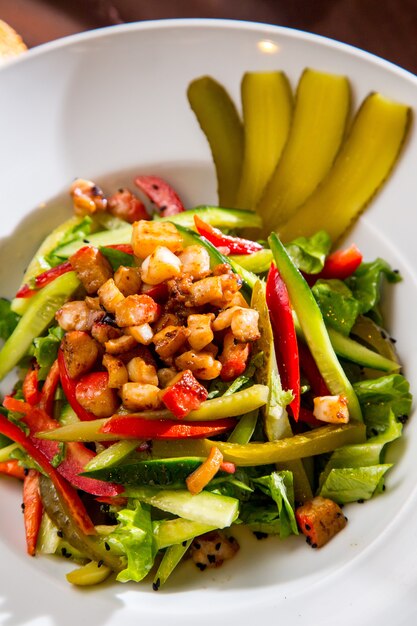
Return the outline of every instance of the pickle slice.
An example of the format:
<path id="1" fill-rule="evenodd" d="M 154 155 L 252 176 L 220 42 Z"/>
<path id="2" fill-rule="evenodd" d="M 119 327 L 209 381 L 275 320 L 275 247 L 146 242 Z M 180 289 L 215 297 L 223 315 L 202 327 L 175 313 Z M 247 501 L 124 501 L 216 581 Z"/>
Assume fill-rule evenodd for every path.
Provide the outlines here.
<path id="1" fill-rule="evenodd" d="M 350 132 L 330 172 L 319 188 L 305 203 L 279 230 L 282 241 L 288 241 L 300 235 L 308 236 L 324 228 L 335 243 L 364 209 L 389 175 L 397 160 L 408 130 L 411 118 L 411 111 L 409 107 L 387 99 L 378 93 L 372 93 L 364 101 L 356 116 Z"/>
<path id="2" fill-rule="evenodd" d="M 217 176 L 219 205 L 226 207 L 233 207 L 240 179 L 243 150 L 243 126 L 235 106 L 229 95 L 222 85 L 209 76 L 204 76 L 191 82 L 187 90 L 187 94 L 190 105 L 210 145 Z"/>
<path id="3" fill-rule="evenodd" d="M 268 234 L 290 218 L 299 206 L 303 204 L 326 175 L 330 169 L 343 139 L 350 105 L 350 86 L 346 77 L 318 72 L 307 68 L 302 75 L 298 85 L 293 119 L 287 143 L 277 167 L 271 178 L 259 203 L 257 209 L 264 221 L 264 233 Z"/>
<path id="4" fill-rule="evenodd" d="M 244 152 L 241 178 L 235 204 L 238 208 L 254 209 L 260 199 L 263 190 L 276 167 L 288 136 L 292 116 L 293 100 L 292 94 L 288 79 L 284 73 L 278 72 L 248 72 L 243 77 L 241 85 L 241 93 L 244 128 Z"/>

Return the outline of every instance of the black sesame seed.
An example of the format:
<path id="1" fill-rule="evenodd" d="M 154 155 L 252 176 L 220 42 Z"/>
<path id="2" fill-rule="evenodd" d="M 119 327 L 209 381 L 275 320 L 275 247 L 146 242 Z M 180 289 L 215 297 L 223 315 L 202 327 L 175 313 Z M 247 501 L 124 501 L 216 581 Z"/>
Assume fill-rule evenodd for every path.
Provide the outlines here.
<path id="1" fill-rule="evenodd" d="M 182 543 L 182 546 L 185 547 L 187 543 L 187 542 L 185 539 Z"/>
<path id="2" fill-rule="evenodd" d="M 196 541 L 195 541 L 193 545 L 194 545 L 195 549 L 199 550 L 201 547 L 200 543 Z"/>
<path id="3" fill-rule="evenodd" d="M 105 541 L 104 546 L 106 551 L 109 551 L 110 549 L 110 545 L 106 542 Z"/>
<path id="4" fill-rule="evenodd" d="M 22 513 L 25 509 L 25 503 L 22 502 L 21 505 L 21 507 Z"/>
<path id="5" fill-rule="evenodd" d="M 155 190 L 158 190 L 159 188 L 160 187 L 156 184 L 152 184 L 152 188 Z"/>
<path id="6" fill-rule="evenodd" d="M 63 532 L 60 530 L 58 530 L 57 533 L 57 535 L 59 538 L 63 538 Z"/>
<path id="7" fill-rule="evenodd" d="M 357 502 L 361 504 L 365 502 L 366 501 L 362 498 L 358 499 Z"/>
<path id="8" fill-rule="evenodd" d="M 395 338 L 391 337 L 390 336 L 390 341 L 395 344 L 396 342 L 397 344 L 397 340 Z"/>
<path id="9" fill-rule="evenodd" d="M 404 414 L 399 416 L 398 415 L 397 419 L 400 423 L 405 424 L 408 420 L 409 416 Z"/>
<path id="10" fill-rule="evenodd" d="M 102 559 L 98 561 L 97 566 L 99 569 L 104 563 L 104 562 Z"/>
<path id="11" fill-rule="evenodd" d="M 206 569 L 207 565 L 203 563 L 196 563 L 196 566 L 201 570 L 199 571 L 204 571 Z"/>
<path id="12" fill-rule="evenodd" d="M 83 242 L 87 244 L 91 243 L 88 241 L 90 240 L 85 239 L 83 239 Z"/>
<path id="13" fill-rule="evenodd" d="M 307 536 L 306 539 L 306 543 L 310 545 L 311 545 L 312 540 L 310 536 Z"/>
<path id="14" fill-rule="evenodd" d="M 123 193 L 124 192 L 124 188 L 119 188 L 118 191 L 119 193 Z"/>
<path id="15" fill-rule="evenodd" d="M 219 551 L 221 547 L 221 542 L 217 542 L 219 543 L 216 543 L 215 547 L 216 551 Z"/>
<path id="16" fill-rule="evenodd" d="M 28 476 L 29 472 L 29 469 L 28 468 L 24 468 L 23 472 L 24 474 L 24 476 Z"/>
<path id="17" fill-rule="evenodd" d="M 266 533 L 259 531 L 254 531 L 254 533 L 253 533 L 258 540 L 260 540 L 264 539 L 268 537 L 267 533 Z"/>
<path id="18" fill-rule="evenodd" d="M 382 487 L 382 491 L 385 491 L 386 490 L 386 486 L 384 484 Z"/>
<path id="19" fill-rule="evenodd" d="M 158 578 L 154 583 L 153 581 L 152 587 L 154 591 L 158 591 L 160 587 L 160 578 Z"/>
<path id="20" fill-rule="evenodd" d="M 398 269 L 394 269 L 393 271 L 395 274 L 399 274 L 399 270 Z"/>
<path id="21" fill-rule="evenodd" d="M 216 558 L 214 554 L 211 554 L 207 555 L 208 560 L 210 564 L 214 564 L 216 560 Z"/>
<path id="22" fill-rule="evenodd" d="M 232 543 L 236 542 L 236 538 L 235 540 L 234 536 L 231 536 L 228 538 L 230 543 Z"/>
<path id="23" fill-rule="evenodd" d="M 318 543 L 312 543 L 311 546 L 314 550 L 315 549 L 318 547 L 317 544 Z"/>
<path id="24" fill-rule="evenodd" d="M 308 532 L 309 531 L 311 530 L 311 526 L 309 524 L 305 524 L 305 528 Z"/>
<path id="25" fill-rule="evenodd" d="M 160 206 L 159 208 L 161 212 L 167 209 L 167 206 L 165 205 Z"/>
<path id="26" fill-rule="evenodd" d="M 65 547 L 64 546 L 61 550 L 61 552 L 62 556 L 66 557 L 67 553 L 67 551 Z"/>
<path id="27" fill-rule="evenodd" d="M 117 327 L 117 325 L 114 318 L 110 314 L 106 313 L 106 315 L 102 318 L 101 323 L 115 327 Z"/>
<path id="28" fill-rule="evenodd" d="M 64 557 L 68 559 L 72 557 L 72 554 L 69 552 L 68 551 L 65 555 L 66 556 Z"/>
<path id="29" fill-rule="evenodd" d="M 348 521 L 348 519 L 345 515 L 344 517 L 346 522 Z"/>

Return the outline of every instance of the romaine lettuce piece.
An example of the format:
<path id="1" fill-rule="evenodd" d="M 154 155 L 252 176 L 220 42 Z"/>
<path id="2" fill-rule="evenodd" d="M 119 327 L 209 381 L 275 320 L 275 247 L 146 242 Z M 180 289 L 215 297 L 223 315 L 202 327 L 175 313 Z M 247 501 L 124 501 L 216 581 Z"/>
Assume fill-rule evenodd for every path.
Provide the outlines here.
<path id="1" fill-rule="evenodd" d="M 63 329 L 58 326 L 53 326 L 48 330 L 48 334 L 44 337 L 38 337 L 34 339 L 34 355 L 40 368 L 38 372 L 38 380 L 44 380 L 50 368 L 56 359 L 61 341 L 65 333 Z"/>
<path id="2" fill-rule="evenodd" d="M 17 325 L 19 320 L 19 315 L 14 312 L 11 308 L 11 302 L 5 298 L 0 298 L 0 338 L 6 341 L 10 336 L 13 332 Z"/>
<path id="3" fill-rule="evenodd" d="M 353 275 L 346 280 L 346 283 L 352 291 L 353 295 L 360 303 L 360 313 L 366 313 L 378 304 L 380 299 L 380 289 L 382 277 L 385 277 L 389 283 L 394 283 L 398 282 L 402 279 L 399 274 L 391 269 L 390 265 L 384 259 L 378 258 L 370 263 L 362 263 Z"/>
<path id="4" fill-rule="evenodd" d="M 326 324 L 330 326 L 344 335 L 348 336 L 357 318 L 360 308 L 360 304 L 357 299 L 353 296 L 351 290 L 347 287 L 343 281 L 335 279 L 324 280 L 320 279 L 316 283 L 312 288 L 313 294 L 319 306 Z"/>
<path id="5" fill-rule="evenodd" d="M 362 500 L 370 499 L 380 488 L 380 484 L 386 472 L 393 465 L 389 464 L 381 464 L 368 467 L 346 468 L 335 468 L 330 471 L 320 491 L 321 496 L 332 500 L 340 504 Z"/>
<path id="6" fill-rule="evenodd" d="M 291 472 L 287 471 L 273 472 L 268 476 L 261 477 L 253 480 L 253 483 L 274 500 L 277 506 L 280 523 L 280 537 L 283 539 L 292 534 L 298 534 L 298 530 L 294 510 L 294 500 L 293 477 Z"/>
<path id="7" fill-rule="evenodd" d="M 293 262 L 300 271 L 310 274 L 315 274 L 320 272 L 323 268 L 326 257 L 330 250 L 332 243 L 330 237 L 325 231 L 321 230 L 310 237 L 298 237 L 284 246 Z"/>

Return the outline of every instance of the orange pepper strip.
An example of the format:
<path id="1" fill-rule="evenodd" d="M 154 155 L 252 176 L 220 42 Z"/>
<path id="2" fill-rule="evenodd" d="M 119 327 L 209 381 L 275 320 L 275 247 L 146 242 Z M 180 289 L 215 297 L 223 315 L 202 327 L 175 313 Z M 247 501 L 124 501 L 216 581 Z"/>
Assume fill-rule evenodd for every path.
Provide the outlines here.
<path id="1" fill-rule="evenodd" d="M 17 459 L 11 459 L 0 463 L 0 473 L 17 478 L 23 480 L 25 476 L 25 472 L 24 468 L 19 463 Z"/>
<path id="2" fill-rule="evenodd" d="M 223 455 L 217 447 L 213 447 L 210 451 L 209 455 L 205 461 L 191 474 L 187 477 L 186 482 L 187 487 L 190 493 L 194 495 L 200 493 L 216 474 L 220 468 L 223 461 Z"/>
<path id="3" fill-rule="evenodd" d="M 43 509 L 39 486 L 39 472 L 31 468 L 24 479 L 23 488 L 24 521 L 26 537 L 27 551 L 29 555 L 34 556 L 36 552 L 36 546 L 42 517 Z"/>

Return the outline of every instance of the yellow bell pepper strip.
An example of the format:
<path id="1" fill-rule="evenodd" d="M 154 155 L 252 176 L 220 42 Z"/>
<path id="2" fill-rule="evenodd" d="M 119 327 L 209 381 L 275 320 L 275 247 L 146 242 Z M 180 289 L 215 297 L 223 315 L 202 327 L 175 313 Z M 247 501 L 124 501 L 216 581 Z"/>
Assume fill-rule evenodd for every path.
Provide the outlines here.
<path id="1" fill-rule="evenodd" d="M 212 480 L 219 470 L 223 461 L 223 457 L 220 451 L 217 447 L 212 447 L 206 460 L 194 471 L 186 478 L 186 485 L 189 492 L 193 494 L 197 494 L 201 492 L 208 483 Z"/>
<path id="2" fill-rule="evenodd" d="M 347 397 L 350 416 L 357 420 L 362 420 L 360 405 L 352 386 L 345 373 L 333 349 L 321 312 L 307 283 L 293 263 L 277 235 L 273 233 L 268 240 L 278 269 L 286 285 L 292 305 L 296 313 L 303 331 L 305 339 L 328 388 L 332 395 L 338 395 L 342 394 Z"/>
<path id="3" fill-rule="evenodd" d="M 327 174 L 331 167 L 342 142 L 350 106 L 350 86 L 346 77 L 324 73 L 308 69 L 303 72 L 298 85 L 293 119 L 288 140 L 278 164 L 257 207 L 264 223 L 264 233 L 269 234 L 293 216 L 297 208 L 302 205 Z"/>
<path id="4" fill-rule="evenodd" d="M 78 586 L 90 586 L 102 583 L 109 577 L 113 570 L 100 562 L 94 561 L 90 561 L 90 562 L 66 574 L 67 581 L 72 584 Z"/>
<path id="5" fill-rule="evenodd" d="M 178 224 L 188 228 L 194 228 L 194 216 L 197 216 L 212 226 L 222 229 L 255 228 L 261 228 L 262 224 L 261 216 L 253 211 L 231 208 L 225 208 L 206 205 L 202 205 L 171 216 L 165 217 L 154 215 L 154 221 L 171 221 L 176 225 Z"/>
<path id="6" fill-rule="evenodd" d="M 222 85 L 209 76 L 204 76 L 191 82 L 187 90 L 187 94 L 190 105 L 210 145 L 217 176 L 219 205 L 226 207 L 233 207 L 239 183 L 242 166 L 243 144 L 244 140 L 243 133 L 243 127 L 234 103 L 225 89 Z"/>
<path id="7" fill-rule="evenodd" d="M 366 439 L 366 428 L 364 423 L 352 421 L 347 424 L 329 425 L 317 428 L 307 432 L 278 440 L 261 443 L 254 442 L 242 445 L 227 442 L 213 441 L 208 439 L 196 440 L 187 440 L 177 441 L 174 450 L 172 443 L 161 441 L 153 441 L 153 456 L 160 458 L 178 456 L 207 456 L 211 448 L 215 446 L 219 448 L 225 461 L 233 462 L 237 466 L 254 466 L 285 462 L 317 455 L 333 451 L 337 448 L 354 443 L 363 443 Z"/>
<path id="8" fill-rule="evenodd" d="M 288 79 L 284 73 L 280 71 L 274 72 L 248 72 L 243 75 L 241 86 L 241 95 L 243 115 L 244 135 L 244 153 L 241 177 L 235 203 L 237 207 L 254 210 L 268 181 L 276 167 L 287 139 L 292 118 L 293 98 L 290 85 Z"/>
<path id="9" fill-rule="evenodd" d="M 373 93 L 366 98 L 356 116 L 349 134 L 340 151 L 331 170 L 320 186 L 314 193 L 285 224 L 280 225 L 278 229 L 282 241 L 289 241 L 301 235 L 308 236 L 324 227 L 334 242 L 340 238 L 364 209 L 388 177 L 398 158 L 410 125 L 411 111 L 409 107 L 390 100 L 377 93 Z"/>

